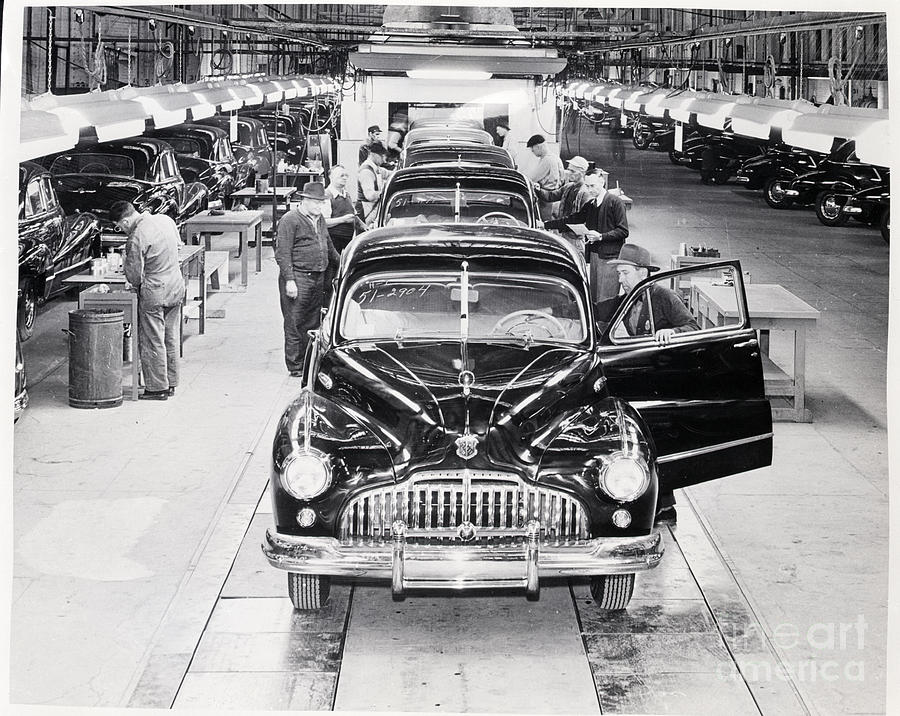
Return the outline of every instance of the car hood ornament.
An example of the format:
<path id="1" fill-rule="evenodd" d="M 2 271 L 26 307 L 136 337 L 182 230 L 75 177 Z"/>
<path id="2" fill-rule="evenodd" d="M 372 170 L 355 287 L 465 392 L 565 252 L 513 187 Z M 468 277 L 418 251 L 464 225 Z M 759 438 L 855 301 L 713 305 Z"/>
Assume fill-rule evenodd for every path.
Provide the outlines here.
<path id="1" fill-rule="evenodd" d="M 455 440 L 456 448 L 456 452 L 459 457 L 465 460 L 469 460 L 476 455 L 478 446 L 478 440 L 477 436 L 469 433 L 466 433 Z"/>

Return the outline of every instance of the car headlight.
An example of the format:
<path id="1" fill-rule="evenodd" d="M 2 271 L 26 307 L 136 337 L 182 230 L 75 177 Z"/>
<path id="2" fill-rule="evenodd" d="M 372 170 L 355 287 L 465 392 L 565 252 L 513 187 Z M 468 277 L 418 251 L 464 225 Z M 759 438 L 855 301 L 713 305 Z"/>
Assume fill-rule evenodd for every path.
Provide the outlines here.
<path id="1" fill-rule="evenodd" d="M 619 454 L 611 457 L 601 470 L 599 477 L 599 487 L 608 495 L 618 501 L 631 501 L 643 494 L 649 486 L 650 474 L 645 461 Z"/>
<path id="2" fill-rule="evenodd" d="M 332 478 L 330 466 L 326 457 L 310 453 L 300 453 L 288 457 L 282 469 L 281 476 L 281 484 L 287 492 L 298 499 L 310 499 L 321 494 L 330 486 Z"/>

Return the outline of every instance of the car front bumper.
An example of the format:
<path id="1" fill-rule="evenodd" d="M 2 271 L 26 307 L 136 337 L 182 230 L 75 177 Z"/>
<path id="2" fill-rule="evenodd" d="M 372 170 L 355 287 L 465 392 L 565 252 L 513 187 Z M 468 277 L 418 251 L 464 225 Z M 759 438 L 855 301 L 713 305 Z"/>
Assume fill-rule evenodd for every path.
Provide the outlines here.
<path id="1" fill-rule="evenodd" d="M 437 544 L 427 544 L 408 539 L 403 522 L 394 524 L 390 539 L 372 543 L 345 545 L 334 538 L 284 535 L 270 529 L 262 546 L 263 552 L 271 565 L 289 572 L 391 580 L 393 593 L 399 597 L 409 588 L 445 588 L 458 589 L 504 587 L 525 587 L 528 594 L 538 594 L 540 578 L 632 573 L 656 567 L 665 551 L 659 530 L 638 537 L 601 537 L 565 545 L 540 540 L 540 527 L 530 523 L 523 528 L 520 541 L 506 545 L 469 543 L 459 540 Z"/>

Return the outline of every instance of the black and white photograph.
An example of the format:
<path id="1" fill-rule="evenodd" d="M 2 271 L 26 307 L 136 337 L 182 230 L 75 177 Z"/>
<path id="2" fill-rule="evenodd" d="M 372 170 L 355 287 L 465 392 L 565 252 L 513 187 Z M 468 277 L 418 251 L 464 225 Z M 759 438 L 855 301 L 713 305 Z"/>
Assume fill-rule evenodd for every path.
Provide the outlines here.
<path id="1" fill-rule="evenodd" d="M 7 236 L 0 261 L 7 388 L 15 406 L 4 436 L 6 465 L 6 713 L 303 712 L 510 714 L 727 714 L 731 716 L 872 716 L 900 711 L 896 550 L 889 496 L 889 362 L 890 248 L 891 86 L 896 7 L 829 3 L 597 6 L 568 1 L 541 5 L 417 4 L 44 4 L 7 0 L 2 10 L 0 217 Z"/>

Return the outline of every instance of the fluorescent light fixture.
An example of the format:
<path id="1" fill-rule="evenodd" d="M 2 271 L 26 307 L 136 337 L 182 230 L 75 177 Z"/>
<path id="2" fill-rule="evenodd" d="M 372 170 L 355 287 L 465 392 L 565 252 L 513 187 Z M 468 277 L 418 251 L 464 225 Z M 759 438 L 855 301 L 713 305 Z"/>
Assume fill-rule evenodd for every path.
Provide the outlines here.
<path id="1" fill-rule="evenodd" d="M 487 80 L 492 77 L 492 73 L 488 71 L 456 69 L 448 68 L 446 69 L 425 69 L 407 70 L 406 73 L 409 78 L 427 80 L 468 81 L 476 81 Z"/>

